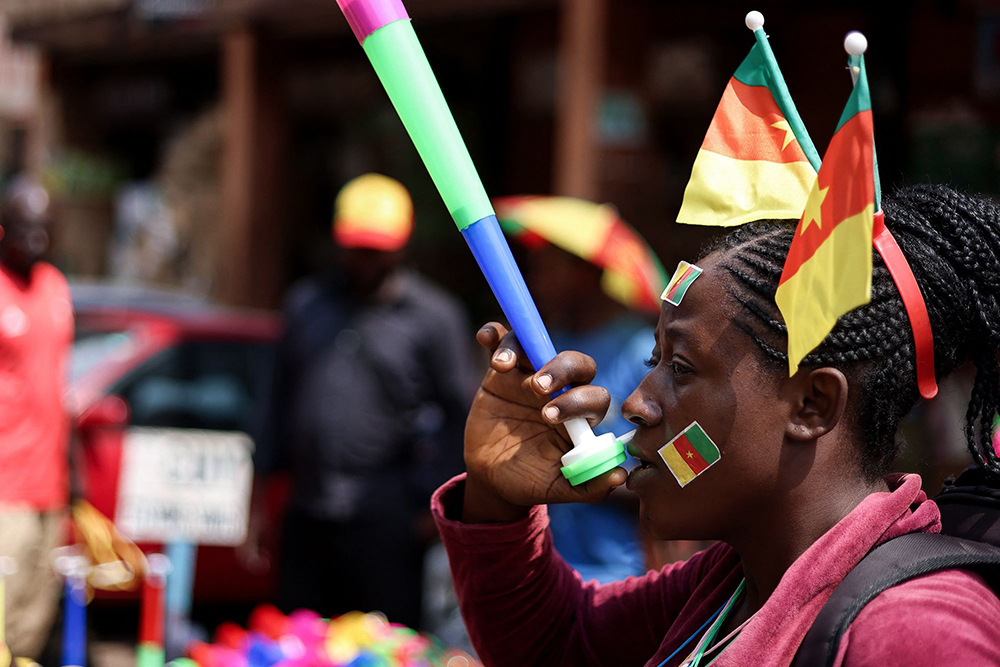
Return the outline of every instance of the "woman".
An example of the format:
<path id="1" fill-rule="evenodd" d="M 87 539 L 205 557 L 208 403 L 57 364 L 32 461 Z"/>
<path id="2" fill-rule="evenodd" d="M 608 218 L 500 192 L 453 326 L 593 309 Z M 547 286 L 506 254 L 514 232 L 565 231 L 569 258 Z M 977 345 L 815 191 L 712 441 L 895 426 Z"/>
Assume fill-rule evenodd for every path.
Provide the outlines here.
<path id="1" fill-rule="evenodd" d="M 573 417 L 601 418 L 608 405 L 607 392 L 586 384 L 595 372 L 592 360 L 568 351 L 531 375 L 515 340 L 497 323 L 482 328 L 477 339 L 495 353 L 466 425 L 466 473 L 438 489 L 433 504 L 470 634 L 484 662 L 495 665 L 679 665 L 689 657 L 701 665 L 788 665 L 820 608 L 843 577 L 875 545 L 903 533 L 940 530 L 939 510 L 921 491 L 917 475 L 889 475 L 898 423 L 918 399 L 912 338 L 904 308 L 890 276 L 876 253 L 871 304 L 847 314 L 792 378 L 788 378 L 785 329 L 773 299 L 794 227 L 767 223 L 744 226 L 727 236 L 697 263 L 704 270 L 677 307 L 663 303 L 648 374 L 621 410 L 639 428 L 630 448 L 643 464 L 628 476 L 628 486 L 638 493 L 643 526 L 658 539 L 715 539 L 721 542 L 685 562 L 615 584 L 584 583 L 552 550 L 544 504 L 602 500 L 627 477 L 619 468 L 579 488 L 570 487 L 559 474 L 560 456 L 570 445 L 558 424 Z M 887 224 L 907 257 L 926 300 L 934 334 L 937 377 L 942 378 L 969 361 L 978 368 L 966 428 L 975 461 L 1000 475 L 1000 465 L 989 443 L 991 419 L 1000 405 L 997 358 L 1000 341 L 1000 206 L 935 185 L 906 189 L 884 203 Z M 839 665 L 1000 665 L 1000 601 L 978 574 L 949 569 L 903 583 L 879 595 L 855 620 L 840 646 Z M 721 451 L 721 459 L 682 488 L 657 451 L 695 421 Z"/>

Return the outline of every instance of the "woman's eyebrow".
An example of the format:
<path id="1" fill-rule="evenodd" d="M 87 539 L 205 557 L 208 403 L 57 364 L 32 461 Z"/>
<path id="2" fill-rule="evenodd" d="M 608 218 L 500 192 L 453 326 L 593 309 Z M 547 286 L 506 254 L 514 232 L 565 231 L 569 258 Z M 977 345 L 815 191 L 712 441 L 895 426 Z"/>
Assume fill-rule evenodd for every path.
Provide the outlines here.
<path id="1" fill-rule="evenodd" d="M 680 341 L 689 340 L 691 337 L 689 332 L 685 328 L 672 324 L 666 326 L 663 331 L 667 338 L 673 341 Z"/>

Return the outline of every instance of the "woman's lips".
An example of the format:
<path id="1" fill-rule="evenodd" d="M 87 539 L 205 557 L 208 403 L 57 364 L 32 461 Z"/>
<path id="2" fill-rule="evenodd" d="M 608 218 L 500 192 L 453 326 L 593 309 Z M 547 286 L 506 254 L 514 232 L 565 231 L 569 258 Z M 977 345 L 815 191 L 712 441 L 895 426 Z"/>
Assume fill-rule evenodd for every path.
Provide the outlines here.
<path id="1" fill-rule="evenodd" d="M 626 486 L 633 491 L 636 486 L 656 472 L 655 466 L 652 462 L 641 457 L 639 451 L 629 444 L 629 453 L 639 461 L 640 465 L 632 470 L 629 474 L 627 479 Z"/>

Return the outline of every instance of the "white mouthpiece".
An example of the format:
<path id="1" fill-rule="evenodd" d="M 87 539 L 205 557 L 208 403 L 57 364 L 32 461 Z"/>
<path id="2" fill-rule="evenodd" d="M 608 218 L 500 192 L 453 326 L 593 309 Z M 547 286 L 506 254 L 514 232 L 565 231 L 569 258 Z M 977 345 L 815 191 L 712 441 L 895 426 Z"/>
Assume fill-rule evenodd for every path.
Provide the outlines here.
<path id="1" fill-rule="evenodd" d="M 865 53 L 868 45 L 866 37 L 860 32 L 856 31 L 852 31 L 845 36 L 844 45 L 845 50 L 849 55 L 858 56 Z"/>
<path id="2" fill-rule="evenodd" d="M 748 13 L 745 18 L 745 23 L 748 29 L 755 31 L 763 27 L 764 22 L 764 18 L 761 12 L 754 10 Z"/>

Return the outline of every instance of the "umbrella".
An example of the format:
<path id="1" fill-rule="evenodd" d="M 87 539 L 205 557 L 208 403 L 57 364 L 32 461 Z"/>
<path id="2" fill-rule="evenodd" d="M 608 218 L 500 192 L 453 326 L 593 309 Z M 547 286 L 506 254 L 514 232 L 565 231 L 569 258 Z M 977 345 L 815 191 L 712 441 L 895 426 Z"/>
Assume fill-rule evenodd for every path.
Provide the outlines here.
<path id="1" fill-rule="evenodd" d="M 613 206 L 570 197 L 548 196 L 512 196 L 493 199 L 496 215 L 506 233 L 526 245 L 531 246 L 547 242 L 588 261 L 603 269 L 602 284 L 605 293 L 630 308 L 653 313 L 659 313 L 659 297 L 667 282 L 667 277 L 656 255 L 639 233 L 621 218 Z"/>

